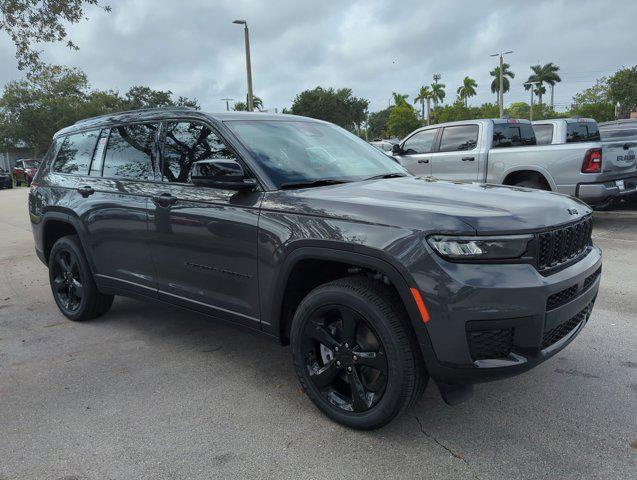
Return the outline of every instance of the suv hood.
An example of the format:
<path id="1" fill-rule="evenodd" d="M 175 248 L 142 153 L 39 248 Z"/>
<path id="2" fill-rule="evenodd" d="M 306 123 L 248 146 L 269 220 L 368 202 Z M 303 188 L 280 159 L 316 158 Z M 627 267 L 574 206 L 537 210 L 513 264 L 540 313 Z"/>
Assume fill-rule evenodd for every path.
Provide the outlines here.
<path id="1" fill-rule="evenodd" d="M 423 231 L 497 233 L 528 232 L 574 221 L 592 211 L 585 203 L 565 195 L 524 188 L 488 184 L 442 181 L 427 177 L 405 177 L 401 178 L 356 182 L 330 186 L 271 192 L 265 198 L 263 208 L 337 218 L 402 227 L 412 228 Z"/>

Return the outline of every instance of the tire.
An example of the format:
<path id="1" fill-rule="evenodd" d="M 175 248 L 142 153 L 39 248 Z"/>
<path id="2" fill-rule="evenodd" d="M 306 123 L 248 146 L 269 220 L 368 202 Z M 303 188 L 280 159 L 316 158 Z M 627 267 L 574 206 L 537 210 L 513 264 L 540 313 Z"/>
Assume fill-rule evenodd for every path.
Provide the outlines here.
<path id="1" fill-rule="evenodd" d="M 295 313 L 291 329 L 291 343 L 295 369 L 303 389 L 316 406 L 334 421 L 354 429 L 369 430 L 382 427 L 415 403 L 423 393 L 428 380 L 428 375 L 402 302 L 397 294 L 384 284 L 365 277 L 357 276 L 340 279 L 324 284 L 311 291 L 301 302 Z"/>
<path id="2" fill-rule="evenodd" d="M 529 180 L 524 180 L 514 184 L 514 186 L 542 190 L 547 191 L 551 191 L 550 186 L 538 179 L 531 179 Z"/>
<path id="3" fill-rule="evenodd" d="M 49 256 L 49 276 L 52 293 L 57 306 L 66 317 L 74 321 L 85 321 L 99 316 L 110 310 L 114 296 L 100 293 L 95 284 L 93 276 L 77 235 L 70 235 L 58 239 L 53 246 Z"/>
<path id="4" fill-rule="evenodd" d="M 21 182 L 20 181 L 16 179 L 15 182 L 16 187 L 20 187 L 21 186 Z"/>

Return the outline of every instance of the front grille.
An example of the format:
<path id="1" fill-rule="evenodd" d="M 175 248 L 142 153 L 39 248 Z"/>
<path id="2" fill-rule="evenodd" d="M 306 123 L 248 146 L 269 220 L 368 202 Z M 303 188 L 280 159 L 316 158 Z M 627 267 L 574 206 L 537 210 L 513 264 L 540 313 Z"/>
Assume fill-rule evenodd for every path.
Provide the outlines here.
<path id="1" fill-rule="evenodd" d="M 513 328 L 508 329 L 485 330 L 471 331 L 467 331 L 467 340 L 471 356 L 473 360 L 491 359 L 507 357 L 511 351 L 513 340 Z"/>
<path id="2" fill-rule="evenodd" d="M 592 217 L 589 216 L 575 223 L 543 232 L 538 235 L 538 270 L 541 272 L 553 269 L 562 265 L 568 262 L 584 252 L 587 247 L 591 242 L 592 224 Z"/>
<path id="3" fill-rule="evenodd" d="M 561 305 L 566 303 L 577 295 L 578 287 L 577 285 L 573 285 L 573 286 L 556 293 L 550 296 L 547 301 L 546 309 L 547 311 L 555 308 Z"/>
<path id="4" fill-rule="evenodd" d="M 593 301 L 589 305 L 580 312 L 571 318 L 559 325 L 549 330 L 544 331 L 541 348 L 544 349 L 557 342 L 570 333 L 582 323 L 586 320 L 593 306 Z"/>
<path id="5" fill-rule="evenodd" d="M 596 279 L 601 273 L 601 266 L 597 271 L 590 275 L 585 279 L 583 289 L 586 290 Z"/>

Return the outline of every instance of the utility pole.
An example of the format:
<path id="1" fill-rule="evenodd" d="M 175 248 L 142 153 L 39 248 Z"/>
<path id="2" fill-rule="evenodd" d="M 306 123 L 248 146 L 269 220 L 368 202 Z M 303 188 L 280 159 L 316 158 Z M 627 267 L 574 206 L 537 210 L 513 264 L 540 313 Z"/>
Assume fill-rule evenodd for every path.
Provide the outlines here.
<path id="1" fill-rule="evenodd" d="M 229 98 L 223 98 L 219 100 L 221 100 L 226 102 L 226 110 L 229 111 L 229 101 L 233 101 L 235 99 Z"/>
<path id="2" fill-rule="evenodd" d="M 247 97 L 247 108 L 251 113 L 254 109 L 253 100 L 252 78 L 251 67 L 250 51 L 249 38 L 249 33 L 248 26 L 246 20 L 234 20 L 233 23 L 235 24 L 244 25 L 244 35 L 245 43 L 246 59 L 247 81 L 248 92 Z"/>
<path id="3" fill-rule="evenodd" d="M 502 51 L 489 56 L 494 57 L 499 56 L 499 85 L 498 96 L 499 110 L 500 118 L 504 117 L 503 92 L 504 81 L 503 72 L 503 56 L 507 54 L 513 53 L 513 51 L 509 51 L 503 52 Z"/>
<path id="4" fill-rule="evenodd" d="M 437 84 L 438 82 L 441 78 L 441 74 L 437 73 L 435 74 L 433 74 L 433 78 L 434 84 Z"/>
<path id="5" fill-rule="evenodd" d="M 533 88 L 534 90 L 535 85 L 541 84 L 541 82 L 528 82 L 523 85 L 531 85 L 530 91 L 531 91 L 530 111 L 530 116 L 529 120 L 532 121 L 533 119 L 533 97 L 534 93 Z"/>

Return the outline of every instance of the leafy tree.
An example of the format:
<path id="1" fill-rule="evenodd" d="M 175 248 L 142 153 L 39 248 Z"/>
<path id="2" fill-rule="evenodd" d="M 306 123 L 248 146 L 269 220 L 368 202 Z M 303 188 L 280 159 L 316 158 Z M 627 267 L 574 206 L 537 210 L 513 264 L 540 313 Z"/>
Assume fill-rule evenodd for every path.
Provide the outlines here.
<path id="1" fill-rule="evenodd" d="M 366 118 L 369 101 L 365 99 L 354 97 L 350 88 L 341 88 L 337 90 L 330 88 L 326 89 L 321 87 L 316 87 L 315 89 L 303 91 L 296 96 L 291 109 L 291 113 L 325 120 L 336 124 L 351 131 L 360 131 L 360 127 Z"/>
<path id="2" fill-rule="evenodd" d="M 621 116 L 628 116 L 631 111 L 637 110 L 637 65 L 630 68 L 621 69 L 608 79 L 609 94 L 610 98 L 614 103 L 618 103 L 620 107 Z"/>
<path id="3" fill-rule="evenodd" d="M 407 98 L 408 100 L 409 95 L 407 94 L 400 94 L 396 92 L 392 92 L 393 99 L 396 106 L 401 105 L 408 105 Z"/>
<path id="4" fill-rule="evenodd" d="M 584 117 L 593 118 L 599 122 L 613 120 L 615 117 L 615 105 L 610 96 L 609 78 L 602 77 L 597 80 L 595 85 L 576 94 L 573 98 L 571 106 L 571 114 Z"/>
<path id="5" fill-rule="evenodd" d="M 181 97 L 173 102 L 170 91 L 158 91 L 142 86 L 133 87 L 123 96 L 112 90 L 91 90 L 88 80 L 85 74 L 80 70 L 57 66 L 44 66 L 39 70 L 29 75 L 27 79 L 9 82 L 5 87 L 0 98 L 0 130 L 4 146 L 25 146 L 32 149 L 36 155 L 43 152 L 47 149 L 53 134 L 58 130 L 84 118 L 135 108 L 156 107 L 182 105 L 198 108 L 197 101 Z"/>
<path id="6" fill-rule="evenodd" d="M 233 107 L 233 111 L 247 111 L 248 109 L 247 104 L 248 106 L 248 97 L 246 94 L 246 102 L 236 102 Z M 261 98 L 257 96 L 253 96 L 253 107 L 259 111 L 263 110 L 263 102 Z"/>
<path id="7" fill-rule="evenodd" d="M 388 129 L 388 123 L 391 112 L 394 107 L 392 106 L 385 109 L 369 114 L 367 122 L 367 130 L 369 138 L 373 140 L 378 139 L 386 138 L 390 136 Z"/>
<path id="8" fill-rule="evenodd" d="M 431 98 L 434 102 L 434 106 L 436 106 L 443 101 L 446 95 L 444 88 L 445 88 L 445 84 L 435 82 L 431 86 Z"/>
<path id="9" fill-rule="evenodd" d="M 476 95 L 476 89 L 478 86 L 476 81 L 470 77 L 466 76 L 463 80 L 463 84 L 457 89 L 457 93 L 460 99 L 464 101 L 465 106 L 468 106 L 468 98 Z"/>
<path id="10" fill-rule="evenodd" d="M 236 102 L 233 107 L 233 110 L 236 111 L 248 111 L 247 102 Z"/>
<path id="11" fill-rule="evenodd" d="M 414 130 L 420 127 L 421 123 L 418 118 L 414 109 L 407 103 L 405 102 L 395 106 L 391 110 L 387 124 L 388 134 L 402 138 Z"/>
<path id="12" fill-rule="evenodd" d="M 534 93 L 538 95 L 539 105 L 542 105 L 542 97 L 546 90 L 543 83 L 549 84 L 552 88 L 552 92 L 555 84 L 561 81 L 561 79 L 557 73 L 560 68 L 551 62 L 544 65 L 534 65 L 530 67 L 533 72 L 529 77 L 525 85 L 525 89 L 528 90 L 533 86 L 529 82 L 541 82 L 535 86 Z M 553 104 L 551 103 L 551 109 Z"/>
<path id="13" fill-rule="evenodd" d="M 0 5 L 0 31 L 4 31 L 8 34 L 15 46 L 19 70 L 27 68 L 33 71 L 41 70 L 44 65 L 40 57 L 41 52 L 34 49 L 34 45 L 41 43 L 60 42 L 66 40 L 66 44 L 70 49 L 78 50 L 78 46 L 71 41 L 67 39 L 66 23 L 76 24 L 85 18 L 84 8 L 93 5 L 100 5 L 100 0 L 1 0 Z M 102 9 L 107 12 L 111 11 L 110 6 L 103 6 Z"/>
<path id="14" fill-rule="evenodd" d="M 509 70 L 510 66 L 508 63 L 503 63 L 503 93 L 507 93 L 510 89 L 510 83 L 509 78 L 515 78 L 515 74 Z M 494 78 L 492 82 L 490 87 L 492 93 L 499 93 L 499 83 L 500 67 L 498 66 L 491 70 L 490 75 Z"/>
<path id="15" fill-rule="evenodd" d="M 505 113 L 512 118 L 519 118 L 528 119 L 530 115 L 530 105 L 525 102 L 514 102 L 509 105 L 509 107 L 505 109 Z"/>
<path id="16" fill-rule="evenodd" d="M 425 118 L 425 114 L 424 105 L 426 101 L 427 107 L 427 123 L 429 126 L 430 122 L 431 111 L 430 104 L 432 93 L 428 86 L 421 86 L 419 93 L 414 100 L 414 104 L 419 103 L 421 104 L 422 120 L 426 119 Z"/>

